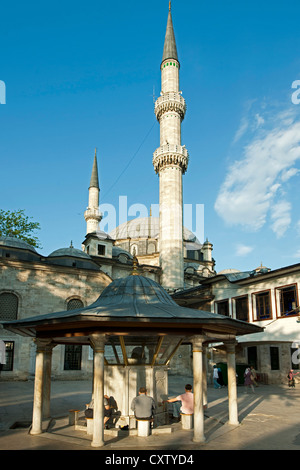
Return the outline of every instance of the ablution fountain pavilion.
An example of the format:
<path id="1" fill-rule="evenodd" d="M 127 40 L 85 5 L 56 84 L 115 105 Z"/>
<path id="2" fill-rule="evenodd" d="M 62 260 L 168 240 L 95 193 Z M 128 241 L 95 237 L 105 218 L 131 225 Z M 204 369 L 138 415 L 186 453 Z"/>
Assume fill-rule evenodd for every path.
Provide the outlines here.
<path id="1" fill-rule="evenodd" d="M 130 405 L 141 386 L 145 386 L 157 405 L 155 419 L 157 424 L 163 426 L 166 422 L 166 411 L 161 404 L 168 395 L 168 371 L 173 356 L 181 344 L 192 344 L 194 411 L 193 442 L 205 442 L 204 417 L 204 408 L 207 392 L 206 347 L 215 343 L 223 343 L 227 351 L 229 424 L 238 425 L 237 390 L 235 360 L 236 336 L 263 331 L 260 327 L 211 312 L 187 308 L 177 305 L 168 293 L 155 281 L 134 272 L 127 277 L 115 280 L 108 285 L 94 303 L 87 307 L 42 315 L 2 323 L 4 328 L 17 334 L 32 337 L 36 344 L 36 361 L 34 395 L 31 435 L 38 435 L 42 433 L 43 413 L 50 409 L 51 371 L 51 361 L 52 351 L 55 346 L 71 344 L 90 345 L 93 350 L 94 370 L 92 391 L 94 400 L 93 432 L 91 444 L 94 448 L 104 446 L 103 401 L 105 394 L 113 397 L 118 406 L 120 422 L 135 426 Z"/>

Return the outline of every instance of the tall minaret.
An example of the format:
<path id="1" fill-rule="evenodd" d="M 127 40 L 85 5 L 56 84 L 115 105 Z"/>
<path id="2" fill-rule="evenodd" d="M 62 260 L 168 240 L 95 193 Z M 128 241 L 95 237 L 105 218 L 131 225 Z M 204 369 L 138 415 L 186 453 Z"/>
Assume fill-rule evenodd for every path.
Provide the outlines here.
<path id="1" fill-rule="evenodd" d="M 154 168 L 159 177 L 160 230 L 160 263 L 162 270 L 161 283 L 163 287 L 172 289 L 184 287 L 184 261 L 183 238 L 183 211 L 182 188 L 182 175 L 186 172 L 188 163 L 188 153 L 185 147 L 181 145 L 181 123 L 184 118 L 186 110 L 186 105 L 179 88 L 179 72 L 180 66 L 178 58 L 172 19 L 170 1 L 168 18 L 161 69 L 161 94 L 155 104 L 155 113 L 160 125 L 160 147 L 153 153 L 153 162 Z"/>
<path id="2" fill-rule="evenodd" d="M 97 157 L 96 148 L 95 153 L 90 183 L 89 190 L 89 198 L 88 207 L 84 214 L 85 219 L 87 224 L 87 234 L 95 232 L 99 229 L 99 224 L 102 219 L 102 215 L 99 210 L 99 194 L 100 192 L 98 174 Z"/>

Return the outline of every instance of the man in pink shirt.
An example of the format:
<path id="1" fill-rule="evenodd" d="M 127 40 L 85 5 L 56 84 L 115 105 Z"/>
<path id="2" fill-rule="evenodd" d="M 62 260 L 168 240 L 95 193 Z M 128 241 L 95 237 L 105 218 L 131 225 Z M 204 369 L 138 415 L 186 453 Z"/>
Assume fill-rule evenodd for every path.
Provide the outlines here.
<path id="1" fill-rule="evenodd" d="M 166 400 L 166 402 L 171 403 L 173 403 L 173 416 L 178 422 L 180 419 L 180 413 L 185 414 L 193 414 L 194 410 L 194 402 L 192 390 L 192 386 L 190 384 L 186 384 L 185 387 L 185 393 L 178 396 L 174 398 Z"/>

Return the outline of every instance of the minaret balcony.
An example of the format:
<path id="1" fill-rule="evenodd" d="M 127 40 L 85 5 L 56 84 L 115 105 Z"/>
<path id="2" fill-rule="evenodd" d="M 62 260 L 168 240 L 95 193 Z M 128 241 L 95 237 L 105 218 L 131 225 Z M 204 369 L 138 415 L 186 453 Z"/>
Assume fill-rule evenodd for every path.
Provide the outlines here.
<path id="1" fill-rule="evenodd" d="M 174 144 L 167 144 L 160 147 L 154 152 L 153 156 L 153 160 L 152 160 L 155 171 L 157 173 L 162 169 L 167 167 L 174 166 L 179 167 L 182 171 L 183 175 L 186 172 L 189 158 L 187 149 L 183 146 Z"/>
<path id="2" fill-rule="evenodd" d="M 92 219 L 94 219 L 100 221 L 102 220 L 103 215 L 98 208 L 87 208 L 87 209 L 84 213 L 84 217 L 86 221 Z"/>
<path id="3" fill-rule="evenodd" d="M 186 104 L 185 100 L 179 92 L 173 92 L 171 93 L 164 93 L 157 99 L 155 103 L 155 107 L 154 111 L 157 119 L 159 121 L 162 114 L 166 112 L 174 111 L 178 113 L 183 121 L 186 111 Z"/>

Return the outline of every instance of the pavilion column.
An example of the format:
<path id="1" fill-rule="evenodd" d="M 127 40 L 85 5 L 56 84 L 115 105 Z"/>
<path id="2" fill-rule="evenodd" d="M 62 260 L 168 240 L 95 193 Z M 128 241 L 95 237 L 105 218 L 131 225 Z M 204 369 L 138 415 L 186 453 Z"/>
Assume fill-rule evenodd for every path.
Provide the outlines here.
<path id="1" fill-rule="evenodd" d="M 44 359 L 44 372 L 43 395 L 43 407 L 42 412 L 43 418 L 48 418 L 51 416 L 50 409 L 51 383 L 51 378 L 52 356 L 52 351 L 55 346 L 55 344 L 51 344 L 45 348 Z"/>
<path id="2" fill-rule="evenodd" d="M 237 389 L 236 374 L 236 363 L 235 352 L 236 340 L 231 342 L 226 342 L 227 359 L 228 377 L 228 391 L 229 413 L 229 424 L 235 425 L 239 425 L 238 416 Z"/>
<path id="3" fill-rule="evenodd" d="M 45 395 L 45 390 L 46 362 L 46 355 L 49 354 L 49 348 L 52 349 L 51 340 L 36 339 L 35 341 L 37 346 L 36 353 L 36 366 L 35 371 L 34 394 L 33 411 L 32 424 L 32 428 L 30 432 L 33 435 L 42 434 L 43 405 L 43 399 Z M 49 399 L 50 402 L 50 396 Z"/>
<path id="4" fill-rule="evenodd" d="M 194 402 L 194 432 L 193 441 L 198 443 L 205 442 L 204 427 L 204 420 L 203 397 L 203 343 L 206 338 L 203 336 L 198 335 L 193 337 L 192 341 L 193 347 L 193 380 Z"/>
<path id="5" fill-rule="evenodd" d="M 203 346 L 203 358 L 202 356 L 203 362 L 202 380 L 203 386 L 203 405 L 205 409 L 208 407 L 207 396 L 207 347 L 205 346 Z"/>
<path id="6" fill-rule="evenodd" d="M 90 336 L 90 340 L 94 353 L 94 379 L 93 383 L 94 403 L 93 418 L 94 424 L 92 446 L 95 447 L 99 447 L 104 446 L 104 355 L 105 335 L 99 334 L 94 334 Z"/>

